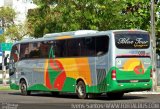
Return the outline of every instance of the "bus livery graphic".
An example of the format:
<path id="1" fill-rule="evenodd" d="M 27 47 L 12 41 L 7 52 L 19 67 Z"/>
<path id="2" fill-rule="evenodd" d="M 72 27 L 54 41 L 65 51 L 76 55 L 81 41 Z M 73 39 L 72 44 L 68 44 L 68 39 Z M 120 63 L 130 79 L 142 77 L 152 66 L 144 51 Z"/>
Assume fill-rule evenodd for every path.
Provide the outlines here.
<path id="1" fill-rule="evenodd" d="M 133 69 L 135 73 L 138 74 L 143 74 L 144 72 L 144 67 L 140 60 L 135 58 L 133 58 L 128 60 L 127 60 L 124 65 L 124 71 L 133 71 Z"/>

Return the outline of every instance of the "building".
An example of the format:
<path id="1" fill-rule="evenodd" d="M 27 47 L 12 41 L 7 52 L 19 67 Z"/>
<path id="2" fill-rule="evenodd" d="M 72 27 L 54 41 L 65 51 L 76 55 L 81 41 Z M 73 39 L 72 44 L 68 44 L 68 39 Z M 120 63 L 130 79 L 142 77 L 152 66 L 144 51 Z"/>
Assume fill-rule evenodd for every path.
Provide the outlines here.
<path id="1" fill-rule="evenodd" d="M 32 0 L 14 0 L 12 7 L 15 11 L 16 11 L 17 15 L 15 22 L 16 23 L 23 23 L 26 19 L 27 14 L 29 9 L 32 9 L 37 7 L 33 2 Z"/>
<path id="2" fill-rule="evenodd" d="M 8 6 L 12 7 L 13 1 L 14 0 L 4 0 L 4 6 Z"/>
<path id="3" fill-rule="evenodd" d="M 12 7 L 15 11 L 17 14 L 16 19 L 14 20 L 16 24 L 18 24 L 23 23 L 26 19 L 27 14 L 29 9 L 32 9 L 37 7 L 33 2 L 32 0 L 0 0 L 0 7 L 7 6 Z"/>

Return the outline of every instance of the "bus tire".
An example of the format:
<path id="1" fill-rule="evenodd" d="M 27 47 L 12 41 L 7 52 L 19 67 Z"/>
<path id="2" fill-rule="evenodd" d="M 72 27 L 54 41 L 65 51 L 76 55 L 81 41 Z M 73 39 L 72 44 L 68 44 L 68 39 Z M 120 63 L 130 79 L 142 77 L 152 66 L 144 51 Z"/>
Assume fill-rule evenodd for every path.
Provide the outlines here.
<path id="1" fill-rule="evenodd" d="M 25 96 L 32 94 L 31 93 L 31 91 L 27 91 L 27 85 L 25 80 L 23 80 L 20 82 L 20 86 L 21 94 Z"/>
<path id="2" fill-rule="evenodd" d="M 80 99 L 84 99 L 87 98 L 86 87 L 84 82 L 83 81 L 79 81 L 77 85 L 76 91 L 78 96 Z"/>
<path id="3" fill-rule="evenodd" d="M 111 99 L 121 99 L 123 97 L 124 93 L 122 92 L 113 93 L 109 92 L 111 93 L 107 93 L 108 98 Z"/>

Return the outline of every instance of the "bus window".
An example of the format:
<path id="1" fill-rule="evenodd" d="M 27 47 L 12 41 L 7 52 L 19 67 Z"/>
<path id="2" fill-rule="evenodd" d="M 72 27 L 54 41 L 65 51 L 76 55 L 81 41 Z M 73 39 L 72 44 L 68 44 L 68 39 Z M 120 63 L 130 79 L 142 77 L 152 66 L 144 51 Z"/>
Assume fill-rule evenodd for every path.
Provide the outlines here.
<path id="1" fill-rule="evenodd" d="M 86 49 L 85 53 L 86 51 L 86 56 L 95 56 L 96 52 L 95 51 L 95 42 L 96 38 L 94 37 L 88 37 L 86 38 L 85 39 L 85 51 Z"/>
<path id="2" fill-rule="evenodd" d="M 14 45 L 11 52 L 11 59 L 9 60 L 14 60 L 12 61 L 17 62 L 19 59 L 19 54 L 18 45 Z"/>
<path id="3" fill-rule="evenodd" d="M 20 55 L 20 59 L 27 59 L 29 54 L 29 43 L 24 43 L 26 44 L 21 44 L 20 49 L 21 50 Z"/>
<path id="4" fill-rule="evenodd" d="M 30 43 L 30 50 L 29 57 L 32 58 L 40 58 L 40 44 L 42 43 L 38 42 L 34 42 L 36 43 Z M 26 47 L 26 49 L 27 49 L 27 48 Z"/>
<path id="5" fill-rule="evenodd" d="M 99 56 L 105 54 L 107 51 L 108 53 L 109 39 L 107 36 L 95 36 L 97 37 L 93 37 L 81 38 L 80 42 L 81 52 L 81 56 Z"/>
<path id="6" fill-rule="evenodd" d="M 145 49 L 149 47 L 150 45 L 149 41 L 150 43 L 150 40 L 149 35 L 145 33 L 140 33 L 136 32 L 138 33 L 132 32 L 134 33 L 130 32 L 125 33 L 121 32 L 117 32 L 116 34 L 115 32 L 115 37 L 116 47 L 120 49 Z"/>
<path id="7" fill-rule="evenodd" d="M 50 43 L 48 41 L 45 41 L 41 42 L 39 49 L 40 47 L 40 57 L 43 58 L 49 58 L 49 54 L 48 56 L 50 48 Z"/>
<path id="8" fill-rule="evenodd" d="M 108 52 L 109 44 L 109 38 L 106 36 L 98 36 L 100 37 L 96 37 L 96 55 L 99 56 L 104 54 Z"/>
<path id="9" fill-rule="evenodd" d="M 68 57 L 72 57 L 76 56 L 76 57 L 80 56 L 80 41 L 79 40 L 81 39 L 76 39 L 78 38 L 74 39 L 71 39 L 67 40 L 68 44 L 67 47 L 68 51 L 67 49 L 67 55 Z"/>
<path id="10" fill-rule="evenodd" d="M 15 72 L 15 64 L 19 59 L 19 43 L 18 45 L 14 45 L 12 48 L 11 53 L 9 64 L 9 74 L 10 76 L 14 74 Z"/>
<path id="11" fill-rule="evenodd" d="M 68 50 L 66 40 L 58 40 L 56 41 L 55 50 L 55 57 L 67 57 L 67 48 Z"/>

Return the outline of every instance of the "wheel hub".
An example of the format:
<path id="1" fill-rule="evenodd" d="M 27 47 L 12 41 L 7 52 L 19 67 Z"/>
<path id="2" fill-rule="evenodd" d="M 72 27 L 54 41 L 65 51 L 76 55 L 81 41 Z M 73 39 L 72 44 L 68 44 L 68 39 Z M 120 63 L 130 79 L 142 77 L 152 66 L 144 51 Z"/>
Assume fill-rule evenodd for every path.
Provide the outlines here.
<path id="1" fill-rule="evenodd" d="M 79 86 L 78 88 L 78 92 L 82 97 L 84 94 L 82 86 Z"/>

